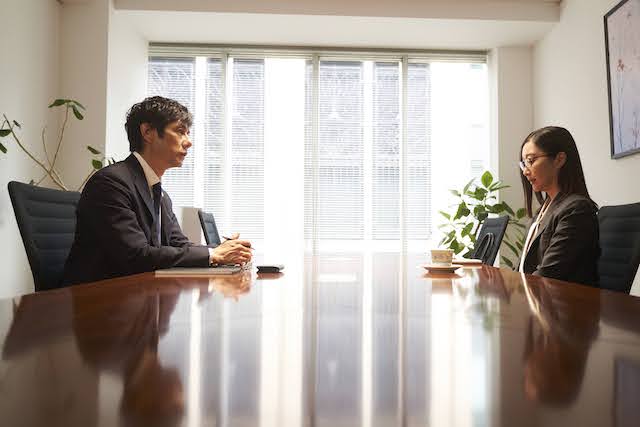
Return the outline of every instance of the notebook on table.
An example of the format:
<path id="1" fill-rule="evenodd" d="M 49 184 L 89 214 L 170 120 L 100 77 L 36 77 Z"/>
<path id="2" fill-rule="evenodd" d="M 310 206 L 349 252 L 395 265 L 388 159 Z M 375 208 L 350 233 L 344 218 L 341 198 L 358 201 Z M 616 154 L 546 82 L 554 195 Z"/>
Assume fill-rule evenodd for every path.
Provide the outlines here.
<path id="1" fill-rule="evenodd" d="M 244 270 L 242 266 L 234 265 L 220 265 L 215 267 L 193 268 L 178 267 L 156 270 L 155 273 L 156 276 L 169 277 L 192 276 L 204 276 L 227 275 L 234 274 Z"/>

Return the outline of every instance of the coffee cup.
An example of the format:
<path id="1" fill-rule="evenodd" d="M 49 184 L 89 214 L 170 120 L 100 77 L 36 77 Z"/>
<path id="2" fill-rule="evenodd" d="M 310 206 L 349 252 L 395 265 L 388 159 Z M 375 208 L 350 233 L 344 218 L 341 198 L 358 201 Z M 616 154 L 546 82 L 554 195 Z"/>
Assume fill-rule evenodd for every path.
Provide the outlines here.
<path id="1" fill-rule="evenodd" d="M 439 266 L 451 266 L 453 258 L 454 251 L 449 249 L 434 249 L 430 251 L 431 253 L 431 260 L 432 264 Z"/>

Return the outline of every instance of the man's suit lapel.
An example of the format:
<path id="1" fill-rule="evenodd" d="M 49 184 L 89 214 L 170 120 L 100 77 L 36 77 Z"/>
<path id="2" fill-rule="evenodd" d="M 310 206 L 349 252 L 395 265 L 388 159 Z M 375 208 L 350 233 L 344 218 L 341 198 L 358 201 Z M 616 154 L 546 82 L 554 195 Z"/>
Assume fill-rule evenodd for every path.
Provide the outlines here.
<path id="1" fill-rule="evenodd" d="M 144 202 L 146 207 L 148 222 L 148 226 L 150 230 L 150 234 L 148 237 L 152 245 L 157 246 L 161 246 L 161 242 L 157 241 L 158 237 L 154 229 L 154 217 L 153 202 L 148 184 L 141 165 L 140 164 L 133 154 L 126 159 L 126 161 L 132 173 L 134 184 L 139 195 Z"/>
<path id="2" fill-rule="evenodd" d="M 134 184 L 147 209 L 147 213 L 150 220 L 153 221 L 153 203 L 149 186 L 146 180 L 142 167 L 133 154 L 131 154 L 125 161 L 131 170 L 134 181 Z"/>

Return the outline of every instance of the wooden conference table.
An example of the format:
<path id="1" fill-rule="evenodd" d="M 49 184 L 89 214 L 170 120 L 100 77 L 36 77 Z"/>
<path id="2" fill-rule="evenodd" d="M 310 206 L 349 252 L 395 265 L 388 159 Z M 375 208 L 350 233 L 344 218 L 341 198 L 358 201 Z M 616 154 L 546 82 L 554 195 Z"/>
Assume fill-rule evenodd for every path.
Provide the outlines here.
<path id="1" fill-rule="evenodd" d="M 160 278 L 145 274 L 0 301 L 0 426 L 148 426 L 161 425 L 204 426 L 631 426 L 640 422 L 640 300 L 633 297 L 487 267 L 465 268 L 454 274 L 429 275 L 419 268 L 421 255 L 371 253 L 306 256 L 288 260 L 284 275 L 258 275 L 254 272 L 211 278 Z"/>

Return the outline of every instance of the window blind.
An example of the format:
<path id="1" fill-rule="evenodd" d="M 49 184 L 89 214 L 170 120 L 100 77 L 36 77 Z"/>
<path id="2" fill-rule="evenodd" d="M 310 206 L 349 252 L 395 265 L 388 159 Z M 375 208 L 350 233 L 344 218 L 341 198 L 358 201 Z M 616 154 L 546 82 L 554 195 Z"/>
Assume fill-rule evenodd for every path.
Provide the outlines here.
<path id="1" fill-rule="evenodd" d="M 264 60 L 240 59 L 233 59 L 233 68 L 232 125 L 231 148 L 231 185 L 227 190 L 231 192 L 231 218 L 227 221 L 231 229 L 241 231 L 244 235 L 262 239 L 264 223 L 264 66 Z"/>
<path id="2" fill-rule="evenodd" d="M 184 105 L 193 113 L 195 104 L 195 58 L 163 58 L 153 57 L 149 59 L 148 76 L 148 86 L 147 91 L 150 96 L 158 95 L 174 99 Z M 192 206 L 194 202 L 194 156 L 186 156 L 182 167 L 169 169 L 163 178 L 163 188 L 171 195 L 173 203 L 178 206 Z M 200 135 L 192 134 L 192 141 L 196 143 Z"/>
<path id="3" fill-rule="evenodd" d="M 318 124 L 317 144 L 316 207 L 315 216 L 317 239 L 360 239 L 364 238 L 363 125 L 363 62 L 343 61 L 321 61 L 319 65 Z M 305 198 L 313 197 L 308 182 Z M 313 150 L 312 143 L 307 143 L 307 150 Z M 310 228 L 304 234 L 312 238 Z M 311 110 L 306 115 L 311 116 Z"/>
<path id="4" fill-rule="evenodd" d="M 400 68 L 399 63 L 383 63 L 375 62 L 373 66 L 372 103 L 372 146 L 373 150 L 372 161 L 372 230 L 373 238 L 380 239 L 397 239 L 400 233 L 399 213 L 400 209 L 400 176 L 399 172 L 400 136 Z"/>
<path id="5" fill-rule="evenodd" d="M 400 232 L 400 164 L 402 117 L 402 61 L 394 59 L 341 58 L 318 58 L 316 76 L 313 60 L 301 58 L 305 66 L 296 68 L 304 74 L 304 100 L 302 104 L 288 106 L 292 110 L 304 108 L 304 168 L 301 176 L 290 176 L 291 180 L 304 180 L 304 195 L 299 201 L 304 213 L 304 236 L 308 239 L 345 241 L 398 240 Z M 200 125 L 191 129 L 194 144 L 203 144 L 203 149 L 192 149 L 183 167 L 169 170 L 162 181 L 177 206 L 197 206 L 213 213 L 221 229 L 239 232 L 250 240 L 264 237 L 265 212 L 278 212 L 264 197 L 265 173 L 275 170 L 287 174 L 287 159 L 265 164 L 265 95 L 277 96 L 278 92 L 266 88 L 269 63 L 264 57 L 230 56 L 150 57 L 148 93 L 174 98 L 189 108 Z M 408 62 L 405 152 L 406 201 L 405 226 L 408 239 L 427 240 L 433 238 L 434 212 L 447 208 L 442 192 L 459 185 L 452 177 L 465 182 L 488 167 L 488 139 L 486 85 L 486 66 L 475 62 L 444 64 L 421 60 Z M 279 104 L 278 114 L 286 114 L 286 108 Z M 448 153 L 449 149 L 457 149 L 455 157 Z M 433 173 L 439 181 L 433 188 Z M 317 127 L 312 121 L 317 113 Z M 434 80 L 434 63 L 438 71 Z M 459 98 L 447 96 L 451 91 Z"/>
<path id="6" fill-rule="evenodd" d="M 204 139 L 204 172 L 203 205 L 205 212 L 213 213 L 218 225 L 227 224 L 228 220 L 225 205 L 225 175 L 224 166 L 225 162 L 224 121 L 224 86 L 221 60 L 217 58 L 208 58 L 206 65 L 206 77 L 205 114 L 204 127 L 205 132 Z"/>

